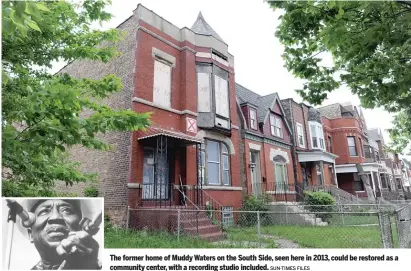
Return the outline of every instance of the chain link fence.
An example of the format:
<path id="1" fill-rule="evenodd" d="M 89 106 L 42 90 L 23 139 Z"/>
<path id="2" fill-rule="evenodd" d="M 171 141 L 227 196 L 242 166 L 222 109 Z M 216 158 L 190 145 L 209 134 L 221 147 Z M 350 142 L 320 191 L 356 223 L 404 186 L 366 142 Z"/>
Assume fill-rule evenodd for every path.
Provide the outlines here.
<path id="1" fill-rule="evenodd" d="M 327 206 L 314 206 L 291 204 L 269 206 L 270 211 L 243 211 L 226 208 L 222 210 L 205 210 L 181 208 L 167 209 L 146 208 L 138 209 L 128 209 L 128 228 L 139 231 L 143 231 L 148 234 L 167 233 L 178 242 L 182 238 L 202 239 L 215 245 L 224 247 L 265 248 L 378 248 L 409 247 L 411 207 L 404 205 L 402 211 L 396 211 L 394 205 L 351 204 Z"/>

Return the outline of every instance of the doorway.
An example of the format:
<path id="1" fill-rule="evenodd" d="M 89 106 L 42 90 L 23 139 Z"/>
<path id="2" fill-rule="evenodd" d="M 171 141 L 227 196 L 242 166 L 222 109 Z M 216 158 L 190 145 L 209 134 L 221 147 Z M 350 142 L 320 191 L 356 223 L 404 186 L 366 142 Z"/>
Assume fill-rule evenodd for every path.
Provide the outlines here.
<path id="1" fill-rule="evenodd" d="M 259 197 L 262 195 L 262 186 L 261 179 L 260 164 L 259 151 L 253 151 L 250 151 L 250 161 L 251 175 L 251 179 L 252 189 L 254 196 Z"/>

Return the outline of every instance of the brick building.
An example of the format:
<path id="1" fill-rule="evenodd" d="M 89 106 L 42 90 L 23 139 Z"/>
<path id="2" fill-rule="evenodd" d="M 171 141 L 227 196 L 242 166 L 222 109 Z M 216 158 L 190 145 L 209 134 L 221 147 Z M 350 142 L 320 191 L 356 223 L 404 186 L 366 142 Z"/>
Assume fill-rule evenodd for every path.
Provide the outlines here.
<path id="1" fill-rule="evenodd" d="M 291 99 L 281 100 L 293 133 L 293 156 L 295 172 L 295 178 L 297 181 L 297 189 L 303 190 L 311 188 L 315 186 L 333 185 L 338 187 L 338 183 L 335 172 L 335 160 L 338 156 L 333 153 L 333 145 L 322 119 L 319 111 L 314 108 L 303 103 L 297 103 Z"/>
<path id="2" fill-rule="evenodd" d="M 366 124 L 361 109 L 350 104 L 340 104 L 339 103 L 317 108 L 322 113 L 325 131 L 333 142 L 338 142 L 338 144 L 333 144 L 333 151 L 338 157 L 336 160 L 336 170 L 339 188 L 359 197 L 364 197 L 370 199 L 374 199 L 380 196 L 382 186 L 379 173 L 380 165 L 375 157 L 366 157 L 366 154 L 376 147 L 375 143 L 370 143 Z"/>
<path id="3" fill-rule="evenodd" d="M 99 173 L 99 192 L 105 199 L 106 211 L 118 225 L 126 222 L 127 207 L 134 209 L 186 206 L 227 210 L 240 208 L 244 194 L 260 195 L 266 191 L 274 201 L 296 201 L 305 188 L 330 186 L 338 187 L 350 193 L 363 197 L 378 196 L 385 191 L 397 191 L 394 178 L 395 172 L 385 163 L 380 162 L 385 156 L 382 150 L 383 143 L 379 138 L 369 138 L 365 121 L 360 111 L 353 106 L 336 104 L 317 109 L 289 99 L 281 100 L 276 93 L 263 96 L 235 83 L 234 57 L 228 51 L 228 46 L 200 14 L 191 28 L 179 28 L 139 4 L 132 16 L 117 27 L 126 36 L 116 45 L 121 55 L 106 64 L 92 61 L 77 60 L 67 65 L 62 71 L 77 77 L 99 78 L 109 74 L 115 74 L 121 78 L 124 89 L 101 102 L 113 108 L 131 109 L 138 113 L 151 112 L 152 125 L 145 131 L 119 133 L 108 133 L 101 138 L 115 147 L 107 152 L 90 151 L 79 147 L 71 149 L 73 159 L 81 163 L 82 171 Z M 82 190 L 81 184 L 75 188 Z M 361 181 L 364 175 L 369 177 Z"/>
<path id="4" fill-rule="evenodd" d="M 125 37 L 116 45 L 121 55 L 106 64 L 97 62 L 77 60 L 69 64 L 61 71 L 77 77 L 99 78 L 113 73 L 121 78 L 124 89 L 101 102 L 115 108 L 130 108 L 137 112 L 152 112 L 151 119 L 153 125 L 145 131 L 122 133 L 108 133 L 101 138 L 114 146 L 113 150 L 108 152 L 89 151 L 79 147 L 71 150 L 73 159 L 81 163 L 82 170 L 86 172 L 97 172 L 99 176 L 99 192 L 105 199 L 106 211 L 120 224 L 125 222 L 125 213 L 127 208 L 156 207 L 160 205 L 174 206 L 188 203 L 200 205 L 209 204 L 212 198 L 223 207 L 236 208 L 241 207 L 242 189 L 240 174 L 240 134 L 236 101 L 234 71 L 234 58 L 228 51 L 228 46 L 204 19 L 201 13 L 191 28 L 179 28 L 143 6 L 139 4 L 132 16 L 116 28 L 125 32 Z"/>
<path id="5" fill-rule="evenodd" d="M 271 196 L 271 200 L 282 201 L 295 201 L 295 194 L 294 179 L 291 150 L 292 144 L 292 131 L 286 120 L 284 111 L 277 93 L 261 96 L 237 83 L 236 88 L 238 108 L 238 113 L 241 124 L 241 134 L 242 140 L 241 144 L 242 156 L 241 164 L 242 172 L 242 179 L 248 194 L 259 196 L 264 192 Z"/>

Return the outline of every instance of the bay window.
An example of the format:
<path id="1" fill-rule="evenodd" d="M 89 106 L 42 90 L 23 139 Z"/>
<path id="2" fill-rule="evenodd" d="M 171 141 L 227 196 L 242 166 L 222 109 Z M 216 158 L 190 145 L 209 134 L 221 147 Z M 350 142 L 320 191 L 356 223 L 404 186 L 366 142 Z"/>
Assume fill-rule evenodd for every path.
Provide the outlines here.
<path id="1" fill-rule="evenodd" d="M 317 122 L 311 122 L 310 120 L 309 125 L 311 137 L 311 144 L 313 149 L 320 149 L 325 150 L 325 143 L 324 139 L 323 128 L 321 124 Z"/>
<path id="2" fill-rule="evenodd" d="M 215 126 L 227 129 L 230 129 L 230 107 L 229 82 L 228 84 L 229 77 L 228 72 L 212 64 L 206 63 L 197 63 L 196 69 L 197 71 L 197 111 L 199 112 L 198 123 L 199 127 L 206 127 L 210 128 Z"/>

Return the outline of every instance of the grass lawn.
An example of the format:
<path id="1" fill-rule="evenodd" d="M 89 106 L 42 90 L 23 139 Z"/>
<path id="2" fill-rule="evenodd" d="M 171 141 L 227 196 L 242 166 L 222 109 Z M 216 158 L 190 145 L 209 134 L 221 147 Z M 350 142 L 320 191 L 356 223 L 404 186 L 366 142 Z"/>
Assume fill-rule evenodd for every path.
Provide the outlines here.
<path id="1" fill-rule="evenodd" d="M 266 226 L 261 228 L 261 235 L 271 235 L 286 239 L 291 240 L 303 247 L 310 248 L 382 248 L 381 234 L 378 226 L 357 226 L 353 227 L 343 226 L 324 226 L 320 227 L 308 226 L 299 226 L 280 225 L 276 226 Z M 258 240 L 258 235 L 255 228 L 232 228 L 228 230 L 228 238 L 231 240 L 240 240 L 246 238 L 249 240 Z M 394 237 L 394 243 L 397 243 L 396 231 L 393 229 Z"/>
<path id="2" fill-rule="evenodd" d="M 337 225 L 341 226 L 346 225 L 366 225 L 373 224 L 377 225 L 379 224 L 379 220 L 377 216 L 375 215 L 368 216 L 366 215 L 362 216 L 345 214 L 334 214 L 331 220 L 330 226 L 331 225 Z"/>
<path id="3" fill-rule="evenodd" d="M 279 225 L 275 226 L 265 226 L 261 227 L 261 235 L 268 236 L 273 236 L 273 238 L 261 238 L 262 247 L 269 248 L 276 248 L 278 245 L 274 237 L 285 239 L 295 242 L 301 247 L 312 248 L 381 248 L 382 244 L 379 226 L 316 226 L 300 226 Z M 213 243 L 193 237 L 181 236 L 179 241 L 175 235 L 164 232 L 155 232 L 135 231 L 111 228 L 105 230 L 105 248 L 246 248 L 257 248 L 259 243 L 257 229 L 256 227 L 234 227 L 226 230 L 227 238 L 224 242 Z M 395 224 L 393 224 L 393 236 L 395 245 L 397 248 L 398 239 L 395 228 Z"/>
<path id="4" fill-rule="evenodd" d="M 258 247 L 258 242 L 231 242 L 231 240 L 219 243 L 213 243 L 200 239 L 194 237 L 180 236 L 180 240 L 178 240 L 176 235 L 173 235 L 166 232 L 156 232 L 134 231 L 122 229 L 111 228 L 109 229 L 105 229 L 104 237 L 105 248 L 239 248 Z M 269 247 L 273 248 L 278 247 L 276 243 L 272 241 L 265 241 L 265 247 Z M 240 241 L 246 241 L 245 239 Z"/>

